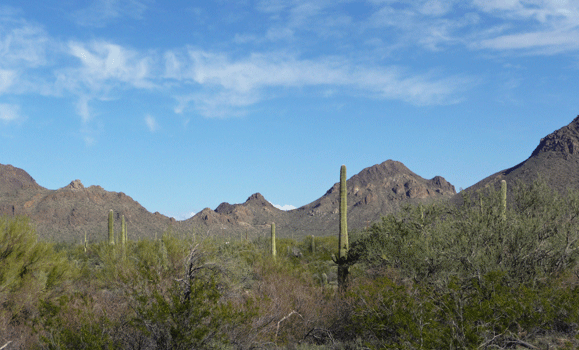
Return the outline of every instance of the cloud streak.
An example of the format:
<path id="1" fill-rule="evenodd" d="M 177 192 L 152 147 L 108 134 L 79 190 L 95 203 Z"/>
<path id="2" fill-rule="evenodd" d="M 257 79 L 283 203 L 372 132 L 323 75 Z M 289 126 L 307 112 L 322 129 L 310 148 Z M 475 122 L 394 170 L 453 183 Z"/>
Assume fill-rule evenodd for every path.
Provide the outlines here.
<path id="1" fill-rule="evenodd" d="M 142 19 L 144 14 L 147 9 L 147 1 L 131 0 L 93 0 L 89 6 L 80 10 L 75 11 L 72 17 L 77 24 L 82 26 L 97 27 L 105 27 L 109 22 L 122 18 Z"/>
<path id="2" fill-rule="evenodd" d="M 150 132 L 153 133 L 158 130 L 158 125 L 155 119 L 155 118 L 150 115 L 146 115 L 145 118 L 145 123 Z"/>
<path id="3" fill-rule="evenodd" d="M 18 122 L 24 119 L 21 113 L 20 106 L 12 104 L 8 104 L 0 103 L 0 120 L 5 124 L 16 122 Z"/>
<path id="4" fill-rule="evenodd" d="M 195 109 L 206 117 L 221 116 L 224 108 L 234 109 L 240 107 L 245 107 L 271 97 L 267 93 L 272 89 L 313 87 L 324 88 L 330 86 L 344 90 L 353 89 L 374 98 L 382 98 L 400 100 L 420 105 L 456 103 L 458 91 L 468 85 L 469 79 L 461 76 L 439 77 L 430 72 L 422 74 L 412 73 L 396 66 L 378 67 L 356 63 L 344 58 L 301 59 L 278 53 L 255 53 L 243 58 L 234 60 L 223 54 L 192 49 L 188 49 L 185 54 L 178 55 L 173 52 L 166 55 L 166 76 L 190 84 L 194 83 L 205 91 L 180 98 L 176 112 L 182 112 L 189 102 L 193 102 Z M 214 106 L 221 106 L 223 110 L 215 111 Z"/>

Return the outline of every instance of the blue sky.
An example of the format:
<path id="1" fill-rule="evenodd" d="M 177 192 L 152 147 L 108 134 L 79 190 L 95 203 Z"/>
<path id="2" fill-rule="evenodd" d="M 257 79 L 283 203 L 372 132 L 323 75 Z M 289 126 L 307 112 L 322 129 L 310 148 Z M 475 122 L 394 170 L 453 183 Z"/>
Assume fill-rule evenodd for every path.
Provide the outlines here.
<path id="1" fill-rule="evenodd" d="M 222 202 L 240 203 L 257 191 L 275 205 L 303 206 L 324 194 L 338 180 L 340 164 L 347 164 L 349 177 L 366 167 L 394 158 L 425 179 L 441 175 L 458 188 L 466 188 L 487 176 L 527 159 L 542 137 L 569 123 L 579 112 L 579 1 L 551 0 L 420 0 L 316 1 L 298 0 L 157 2 L 153 0 L 26 1 L 3 0 L 0 10 L 0 161 L 25 169 L 43 186 L 55 190 L 78 178 L 85 186 L 98 185 L 110 191 L 123 191 L 149 210 L 181 219 L 206 207 L 214 208 Z"/>

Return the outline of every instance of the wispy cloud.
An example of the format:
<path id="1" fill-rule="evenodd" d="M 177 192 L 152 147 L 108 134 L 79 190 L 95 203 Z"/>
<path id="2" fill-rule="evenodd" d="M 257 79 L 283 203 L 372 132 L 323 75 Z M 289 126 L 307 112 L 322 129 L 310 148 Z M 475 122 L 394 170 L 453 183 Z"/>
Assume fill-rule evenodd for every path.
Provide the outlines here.
<path id="1" fill-rule="evenodd" d="M 203 88 L 203 92 L 179 97 L 179 105 L 176 109 L 177 113 L 183 111 L 190 101 L 195 104 L 194 108 L 207 117 L 219 116 L 222 111 L 251 105 L 270 97 L 267 91 L 278 88 L 326 87 L 331 86 L 344 89 L 353 89 L 361 93 L 367 93 L 369 97 L 402 100 L 419 105 L 455 103 L 460 90 L 469 84 L 468 78 L 455 76 L 447 77 L 440 77 L 432 73 L 421 74 L 410 72 L 395 66 L 379 67 L 355 63 L 345 58 L 336 57 L 331 59 L 321 58 L 315 60 L 301 59 L 278 53 L 255 53 L 240 59 L 230 59 L 227 55 L 199 50 L 189 49 L 186 55 L 166 54 L 167 68 L 166 75 L 185 82 L 194 83 Z M 219 107 L 221 111 L 217 111 L 212 107 Z"/>
<path id="2" fill-rule="evenodd" d="M 5 124 L 22 121 L 24 118 L 21 113 L 20 106 L 12 104 L 8 104 L 0 103 L 0 120 Z"/>
<path id="3" fill-rule="evenodd" d="M 150 90 L 175 98 L 174 112 L 181 113 L 192 111 L 207 117 L 225 117 L 245 115 L 261 102 L 308 88 L 322 96 L 356 95 L 374 99 L 398 100 L 417 105 L 454 104 L 463 98 L 463 92 L 475 84 L 476 79 L 464 74 L 449 73 L 438 67 L 423 66 L 419 68 L 392 63 L 383 57 L 375 59 L 363 52 L 334 48 L 344 42 L 321 39 L 336 36 L 367 43 L 361 50 L 377 50 L 389 46 L 392 51 L 413 45 L 428 51 L 443 51 L 452 46 L 469 50 L 524 51 L 534 55 L 579 50 L 579 4 L 575 1 L 541 0 L 527 1 L 472 0 L 466 3 L 450 0 L 420 0 L 412 2 L 393 0 L 372 0 L 362 3 L 363 9 L 359 15 L 345 10 L 347 1 L 262 0 L 254 7 L 267 23 L 257 31 L 249 33 L 237 32 L 230 42 L 212 50 L 184 45 L 169 50 L 156 48 L 139 49 L 116 43 L 111 39 L 98 39 L 87 41 L 51 37 L 44 28 L 23 19 L 13 12 L 0 10 L 0 95 L 35 93 L 74 98 L 76 111 L 83 124 L 91 122 L 98 111 L 92 102 L 119 98 L 123 92 L 134 90 Z M 94 0 L 89 7 L 77 13 L 79 21 L 85 25 L 95 25 L 119 18 L 142 18 L 147 10 L 150 0 Z M 301 44 L 304 40 L 319 45 L 333 43 L 319 52 Z M 227 45 L 232 43 L 243 46 L 243 50 Z"/>
<path id="4" fill-rule="evenodd" d="M 197 212 L 189 212 L 185 213 L 179 214 L 175 216 L 175 219 L 180 221 L 189 219 L 189 218 L 193 217 L 196 213 Z"/>
<path id="5" fill-rule="evenodd" d="M 80 96 L 78 101 L 76 105 L 76 111 L 79 116 L 81 116 L 83 123 L 87 123 L 89 122 L 91 118 L 91 114 L 90 109 L 88 103 L 89 105 L 90 98 L 86 96 Z"/>
<path id="6" fill-rule="evenodd" d="M 155 119 L 155 118 L 150 115 L 146 115 L 144 121 L 145 119 L 145 124 L 146 124 L 150 132 L 154 132 L 158 129 L 158 125 Z"/>
<path id="7" fill-rule="evenodd" d="M 564 51 L 573 51 L 579 49 L 579 29 L 571 31 L 550 31 L 523 33 L 498 36 L 495 38 L 482 40 L 478 45 L 481 48 L 488 48 L 498 50 L 511 50 L 530 49 L 537 53 L 552 55 Z"/>
<path id="8" fill-rule="evenodd" d="M 0 94 L 4 92 L 7 92 L 9 88 L 10 88 L 14 81 L 16 76 L 16 72 L 13 70 L 6 70 L 0 69 Z"/>
<path id="9" fill-rule="evenodd" d="M 40 26 L 32 24 L 23 19 L 0 14 L 0 67 L 34 68 L 46 64 L 46 53 L 50 40 L 46 32 Z"/>
<path id="10" fill-rule="evenodd" d="M 92 90 L 106 90 L 109 85 L 106 82 L 114 84 L 117 83 L 125 83 L 137 88 L 150 88 L 154 86 L 149 80 L 149 74 L 151 62 L 151 58 L 129 49 L 124 48 L 119 45 L 103 41 L 95 41 L 88 44 L 76 42 L 70 42 L 68 45 L 70 55 L 76 58 L 80 61 L 81 66 L 68 72 L 69 74 L 73 74 L 89 88 Z"/>
<path id="11" fill-rule="evenodd" d="M 92 120 L 92 113 L 89 105 L 92 100 L 108 100 L 118 98 L 118 91 L 130 89 L 150 89 L 155 86 L 152 82 L 153 77 L 150 72 L 153 59 L 136 51 L 111 43 L 103 41 L 94 41 L 89 43 L 69 42 L 66 46 L 64 54 L 76 59 L 77 65 L 60 68 L 55 71 L 56 80 L 54 84 L 56 91 L 65 92 L 78 97 L 76 109 L 84 124 Z"/>
<path id="12" fill-rule="evenodd" d="M 74 12 L 72 17 L 76 23 L 83 26 L 102 27 L 106 26 L 110 21 L 125 17 L 136 19 L 141 19 L 147 9 L 149 1 L 129 0 L 93 0 L 89 6 L 80 10 Z"/>
<path id="13" fill-rule="evenodd" d="M 491 0 L 493 1 L 474 0 L 473 5 L 487 14 L 503 20 L 511 25 L 497 26 L 501 29 L 494 35 L 482 37 L 480 41 L 474 43 L 471 47 L 499 50 L 523 50 L 531 54 L 551 54 L 566 51 L 575 51 L 579 49 L 579 3 L 575 1 L 543 0 L 529 1 L 513 0 L 507 1 Z"/>

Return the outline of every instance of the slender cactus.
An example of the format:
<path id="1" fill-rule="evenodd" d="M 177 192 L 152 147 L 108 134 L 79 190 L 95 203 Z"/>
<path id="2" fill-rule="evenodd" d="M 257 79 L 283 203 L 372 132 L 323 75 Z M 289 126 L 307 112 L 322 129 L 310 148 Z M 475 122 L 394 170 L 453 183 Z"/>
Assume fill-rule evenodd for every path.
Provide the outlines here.
<path id="1" fill-rule="evenodd" d="M 311 235 L 311 253 L 314 254 L 315 252 L 315 239 L 314 235 Z"/>
<path id="2" fill-rule="evenodd" d="M 272 222 L 271 227 L 271 251 L 274 261 L 276 258 L 276 237 L 275 228 L 275 224 L 276 223 Z"/>
<path id="3" fill-rule="evenodd" d="M 342 164 L 340 171 L 340 192 L 339 213 L 340 217 L 339 236 L 339 259 L 346 259 L 347 257 L 349 246 L 348 242 L 347 219 L 347 197 L 346 174 L 346 166 Z"/>
<path id="4" fill-rule="evenodd" d="M 507 198 L 507 184 L 505 180 L 501 180 L 501 215 L 503 219 L 506 219 Z"/>
<path id="5" fill-rule="evenodd" d="M 87 235 L 85 231 L 84 236 L 84 251 L 86 254 L 87 250 L 87 245 L 88 247 L 87 239 Z"/>
<path id="6" fill-rule="evenodd" d="M 342 164 L 340 171 L 340 194 L 339 213 L 340 217 L 339 236 L 339 256 L 335 261 L 338 265 L 338 286 L 341 291 L 345 291 L 347 287 L 347 281 L 349 270 L 348 252 L 349 248 L 348 240 L 347 221 L 347 191 L 346 170 L 346 166 Z"/>
<path id="7" fill-rule="evenodd" d="M 126 225 L 125 218 L 123 214 L 121 217 L 121 243 L 124 247 L 126 243 L 127 242 Z"/>
<path id="8" fill-rule="evenodd" d="M 114 233 L 114 216 L 113 211 L 114 210 L 110 209 L 108 217 L 108 238 L 110 246 L 115 244 Z"/>

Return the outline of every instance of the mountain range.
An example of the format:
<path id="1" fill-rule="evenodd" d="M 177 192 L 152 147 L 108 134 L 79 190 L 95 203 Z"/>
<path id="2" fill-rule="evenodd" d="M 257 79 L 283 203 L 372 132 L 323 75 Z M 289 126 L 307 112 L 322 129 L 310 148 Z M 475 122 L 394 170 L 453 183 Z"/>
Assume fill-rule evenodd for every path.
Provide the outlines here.
<path id="1" fill-rule="evenodd" d="M 133 239 L 152 238 L 168 230 L 180 235 L 247 237 L 265 236 L 269 232 L 271 223 L 275 221 L 278 237 L 301 237 L 307 235 L 329 235 L 337 232 L 338 220 L 339 183 L 333 184 L 324 195 L 311 203 L 290 211 L 283 211 L 275 207 L 259 193 L 252 194 L 244 203 L 238 204 L 221 203 L 216 209 L 206 208 L 187 220 L 179 221 L 156 212 L 152 214 L 129 196 L 121 192 L 110 192 L 99 186 L 85 187 L 79 179 L 57 190 L 49 190 L 39 185 L 25 170 L 9 165 L 0 165 L 0 215 L 27 215 L 36 227 L 37 232 L 42 239 L 58 241 L 81 242 L 87 234 L 89 241 L 104 240 L 108 232 L 107 219 L 109 210 L 113 209 L 115 216 L 115 227 L 120 227 L 121 215 L 126 217 L 129 237 Z M 414 173 L 399 161 L 388 160 L 364 169 L 347 180 L 348 210 L 348 224 L 350 229 L 362 229 L 386 214 L 394 212 L 404 205 L 446 200 L 460 201 L 454 187 L 440 175 L 427 180 Z M 540 175 L 554 190 L 563 191 L 569 188 L 579 189 L 579 116 L 568 125 L 544 137 L 528 159 L 519 164 L 491 175 L 465 190 L 470 191 L 498 183 L 504 179 L 511 185 L 518 181 L 529 182 Z"/>

